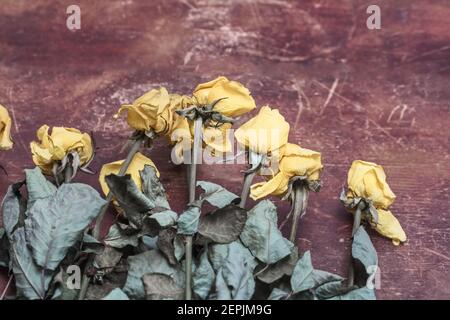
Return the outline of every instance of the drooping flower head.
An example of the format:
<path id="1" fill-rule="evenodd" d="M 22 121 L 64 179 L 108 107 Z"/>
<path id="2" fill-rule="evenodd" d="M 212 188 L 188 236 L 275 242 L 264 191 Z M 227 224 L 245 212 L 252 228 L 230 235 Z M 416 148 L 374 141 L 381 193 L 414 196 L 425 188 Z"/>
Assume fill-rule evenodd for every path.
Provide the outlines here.
<path id="1" fill-rule="evenodd" d="M 269 195 L 282 196 L 286 193 L 291 179 L 295 177 L 301 177 L 309 181 L 318 181 L 320 177 L 320 173 L 323 166 L 321 162 L 321 154 L 318 152 L 303 148 L 295 144 L 288 143 L 282 148 L 281 159 L 279 163 L 279 171 L 264 182 L 257 183 L 251 186 L 251 195 L 252 199 L 257 200 Z"/>
<path id="2" fill-rule="evenodd" d="M 55 163 L 62 160 L 71 153 L 76 153 L 79 160 L 79 167 L 88 164 L 94 155 L 92 140 L 89 134 L 83 133 L 77 129 L 73 128 L 57 127 L 53 127 L 50 134 L 49 131 L 49 126 L 43 125 L 38 129 L 37 134 L 38 141 L 31 142 L 30 147 L 32 152 L 33 162 L 46 174 L 51 174 Z"/>
<path id="3" fill-rule="evenodd" d="M 399 222 L 391 212 L 389 208 L 395 199 L 395 195 L 390 188 L 386 181 L 386 175 L 382 167 L 375 163 L 359 160 L 355 160 L 352 165 L 348 173 L 348 189 L 347 196 L 349 199 L 362 198 L 373 205 L 377 212 L 377 222 L 372 219 L 369 221 L 376 231 L 392 240 L 396 246 L 400 243 L 406 241 L 406 235 Z"/>
<path id="4" fill-rule="evenodd" d="M 0 150 L 7 150 L 11 149 L 13 145 L 13 140 L 12 142 L 10 134 L 11 128 L 11 119 L 7 110 L 4 106 L 0 105 Z"/>
<path id="5" fill-rule="evenodd" d="M 267 154 L 273 151 L 278 150 L 287 143 L 290 128 L 289 124 L 279 112 L 278 109 L 273 109 L 268 106 L 263 106 L 257 115 L 239 127 L 235 133 L 236 140 L 243 146 L 252 151 L 259 154 Z"/>

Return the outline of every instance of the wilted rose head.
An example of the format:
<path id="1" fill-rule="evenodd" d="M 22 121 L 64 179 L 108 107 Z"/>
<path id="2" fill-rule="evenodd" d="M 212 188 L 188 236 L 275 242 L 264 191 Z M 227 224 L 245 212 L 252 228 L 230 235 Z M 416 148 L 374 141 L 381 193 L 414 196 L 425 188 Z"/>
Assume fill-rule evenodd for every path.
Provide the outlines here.
<path id="1" fill-rule="evenodd" d="M 235 131 L 235 137 L 239 143 L 255 153 L 265 154 L 283 147 L 287 142 L 290 128 L 289 124 L 279 112 L 278 109 L 272 109 L 268 106 L 263 106 L 257 115 L 245 123 Z"/>
<path id="2" fill-rule="evenodd" d="M 210 105 L 217 101 L 218 101 L 215 105 L 213 110 L 227 117 L 238 117 L 254 109 L 256 106 L 255 102 L 249 90 L 239 82 L 229 80 L 225 77 L 221 76 L 209 82 L 198 84 L 193 93 L 193 97 L 198 105 Z"/>
<path id="3" fill-rule="evenodd" d="M 6 150 L 11 149 L 13 145 L 13 140 L 12 142 L 10 134 L 11 126 L 11 119 L 7 110 L 4 106 L 0 105 L 0 150 Z"/>
<path id="4" fill-rule="evenodd" d="M 79 167 L 88 164 L 94 155 L 94 151 L 92 141 L 90 135 L 82 132 L 75 128 L 53 127 L 49 135 L 49 126 L 43 125 L 38 129 L 37 134 L 38 141 L 31 142 L 30 146 L 32 153 L 33 161 L 35 165 L 40 167 L 45 174 L 52 174 L 54 164 L 62 160 L 71 153 L 76 153 L 79 159 Z"/>

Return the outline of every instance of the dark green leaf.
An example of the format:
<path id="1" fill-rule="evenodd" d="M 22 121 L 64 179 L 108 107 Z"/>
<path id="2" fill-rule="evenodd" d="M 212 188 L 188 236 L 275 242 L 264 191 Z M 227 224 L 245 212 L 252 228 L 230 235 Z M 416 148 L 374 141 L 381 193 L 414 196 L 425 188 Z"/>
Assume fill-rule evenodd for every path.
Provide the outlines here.
<path id="1" fill-rule="evenodd" d="M 208 258 L 208 250 L 205 250 L 201 255 L 199 264 L 195 270 L 195 272 L 193 275 L 193 290 L 198 297 L 203 300 L 207 299 L 215 280 L 215 274 L 211 264 Z"/>
<path id="2" fill-rule="evenodd" d="M 147 197 L 153 203 L 155 207 L 159 207 L 167 209 L 170 209 L 170 206 L 168 202 L 166 193 L 164 188 L 156 174 L 155 168 L 149 165 L 145 165 L 143 170 L 139 172 L 141 177 L 142 183 L 142 188 L 143 192 Z"/>
<path id="3" fill-rule="evenodd" d="M 261 261 L 267 264 L 272 264 L 289 255 L 292 251 L 293 245 L 290 241 L 283 237 L 277 225 L 277 213 L 276 208 L 273 203 L 268 200 L 265 200 L 260 202 L 248 212 L 248 218 L 240 237 L 243 243 L 251 252 L 251 253 Z"/>
<path id="4" fill-rule="evenodd" d="M 183 299 L 184 295 L 184 289 L 179 285 L 169 276 L 165 274 L 157 273 L 149 273 L 144 275 L 142 279 L 144 283 L 145 291 L 147 300 L 179 300 Z"/>
<path id="5" fill-rule="evenodd" d="M 29 299 L 44 299 L 51 280 L 51 276 L 43 271 L 43 269 L 36 265 L 29 249 L 28 248 L 25 236 L 25 231 L 23 227 L 20 227 L 12 234 L 11 249 L 10 253 L 12 268 L 14 274 L 18 297 Z"/>
<path id="6" fill-rule="evenodd" d="M 101 299 L 104 300 L 129 300 L 128 296 L 119 288 L 115 288 L 103 298 Z"/>
<path id="7" fill-rule="evenodd" d="M 255 258 L 247 248 L 238 240 L 228 244 L 215 244 L 209 246 L 209 257 L 214 270 L 217 272 L 223 266 L 227 259 L 229 255 L 230 250 L 234 252 L 239 251 L 244 258 L 246 264 L 250 266 L 253 271 L 258 263 Z"/>
<path id="8" fill-rule="evenodd" d="M 228 205 L 201 217 L 198 229 L 198 232 L 203 236 L 211 240 L 216 243 L 229 243 L 237 240 L 245 225 L 247 218 L 247 211 L 235 205 Z"/>
<path id="9" fill-rule="evenodd" d="M 200 213 L 200 208 L 197 206 L 192 205 L 194 206 L 189 206 L 188 209 L 181 214 L 178 219 L 178 227 L 177 232 L 178 234 L 187 235 L 192 235 L 197 232 L 199 223 Z"/>
<path id="10" fill-rule="evenodd" d="M 171 277 L 175 282 L 177 284 L 181 286 L 184 282 L 184 274 L 180 269 L 172 267 L 161 253 L 159 250 L 150 250 L 137 255 L 128 257 L 129 270 L 125 286 L 124 285 L 123 291 L 132 299 L 145 299 L 145 294 L 142 278 L 145 274 L 152 273 L 161 273 Z"/>
<path id="11" fill-rule="evenodd" d="M 128 174 L 121 177 L 114 174 L 110 174 L 104 178 L 114 196 L 117 200 L 120 206 L 124 211 L 126 217 L 135 228 L 140 229 L 145 214 L 155 207 L 155 203 L 150 200 L 147 196 L 142 193 L 131 178 L 131 175 Z"/>
<path id="12" fill-rule="evenodd" d="M 224 207 L 230 204 L 231 202 L 239 197 L 233 193 L 227 190 L 220 185 L 205 181 L 197 181 L 197 186 L 200 186 L 205 192 L 201 197 L 202 200 L 205 200 L 215 207 L 220 208 Z"/>
<path id="13" fill-rule="evenodd" d="M 98 214 L 102 206 L 106 204 L 105 200 L 101 198 L 97 191 L 88 185 L 76 183 L 63 184 L 57 191 L 54 197 L 50 197 L 36 200 L 34 204 L 29 210 L 29 217 L 25 220 L 27 240 L 32 249 L 33 257 L 37 264 L 47 270 L 55 270 L 61 261 L 65 256 L 69 248 L 75 244 L 85 229 Z"/>
<path id="14" fill-rule="evenodd" d="M 333 281 L 327 282 L 321 285 L 315 289 L 315 293 L 316 297 L 320 300 L 329 299 L 335 296 L 337 296 L 345 293 L 349 290 L 347 284 L 342 280 L 336 280 L 338 281 Z"/>

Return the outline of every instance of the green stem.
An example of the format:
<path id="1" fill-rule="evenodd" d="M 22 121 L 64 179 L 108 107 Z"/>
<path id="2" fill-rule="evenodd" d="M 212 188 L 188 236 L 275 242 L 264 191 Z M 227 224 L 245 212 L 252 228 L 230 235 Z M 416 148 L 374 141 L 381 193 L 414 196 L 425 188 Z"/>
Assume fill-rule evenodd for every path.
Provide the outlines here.
<path id="1" fill-rule="evenodd" d="M 253 171 L 245 173 L 243 185 L 243 188 L 241 194 L 241 199 L 239 205 L 240 208 L 245 208 L 246 202 L 250 193 L 250 188 L 253 180 L 256 174 L 256 170 L 254 171 Z"/>
<path id="2" fill-rule="evenodd" d="M 128 153 L 126 158 L 122 164 L 118 174 L 118 176 L 122 176 L 125 174 L 135 155 L 139 150 L 142 143 L 147 137 L 143 136 L 136 139 L 132 145 Z M 100 240 L 100 229 L 102 221 L 113 198 L 112 192 L 109 192 L 106 198 L 106 203 L 101 209 L 97 217 L 92 234 L 97 240 Z M 90 267 L 93 263 L 95 258 L 95 254 L 90 254 L 88 257 L 82 279 L 80 291 L 78 296 L 78 300 L 84 300 L 86 295 L 89 284 L 89 277 L 86 273 L 86 269 Z"/>
<path id="3" fill-rule="evenodd" d="M 305 185 L 304 181 L 295 181 L 293 187 L 293 193 L 294 193 L 292 202 L 293 208 L 293 217 L 290 235 L 290 241 L 296 245 L 297 230 L 299 222 L 300 217 L 304 215 L 306 209 L 308 197 L 309 192 Z"/>
<path id="4" fill-rule="evenodd" d="M 193 148 L 191 156 L 192 161 L 189 167 L 189 200 L 190 205 L 195 201 L 196 179 L 196 172 L 198 160 L 199 152 L 201 151 L 202 135 L 202 130 L 203 120 L 201 117 L 197 117 L 194 121 L 194 137 Z M 185 279 L 185 300 L 192 300 L 192 251 L 193 241 L 192 236 L 187 236 L 186 239 L 185 250 L 186 254 Z"/>
<path id="5" fill-rule="evenodd" d="M 358 204 L 355 212 L 352 231 L 352 240 L 361 223 L 361 219 L 362 209 L 360 204 Z M 354 269 L 353 258 L 352 251 L 350 248 L 349 272 L 348 275 L 348 279 L 347 283 L 349 288 L 353 287 L 354 283 L 355 270 Z"/>

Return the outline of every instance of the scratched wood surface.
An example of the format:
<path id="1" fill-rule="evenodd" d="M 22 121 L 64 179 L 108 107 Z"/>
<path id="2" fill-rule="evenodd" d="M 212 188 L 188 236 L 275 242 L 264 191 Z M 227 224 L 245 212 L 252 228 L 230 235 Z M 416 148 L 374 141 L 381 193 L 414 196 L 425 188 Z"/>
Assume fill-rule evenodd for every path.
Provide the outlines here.
<path id="1" fill-rule="evenodd" d="M 315 267 L 345 275 L 352 218 L 342 207 L 338 198 L 352 160 L 363 159 L 383 164 L 389 183 L 398 197 L 392 208 L 410 238 L 405 245 L 396 248 L 387 240 L 371 232 L 380 259 L 381 287 L 376 293 L 379 299 L 450 299 L 449 141 L 450 81 L 450 0 L 423 1 L 375 1 L 382 9 L 382 30 L 367 30 L 366 23 L 368 1 L 211 0 L 93 1 L 31 1 L 3 0 L 0 9 L 0 102 L 8 107 L 13 118 L 14 150 L 0 153 L 0 161 L 7 169 L 9 175 L 0 175 L 0 194 L 2 198 L 8 184 L 23 178 L 23 169 L 32 167 L 29 145 L 40 125 L 72 126 L 94 133 L 99 149 L 92 167 L 98 171 L 103 163 L 124 157 L 119 152 L 130 131 L 124 121 L 113 121 L 112 116 L 121 103 L 129 102 L 151 88 L 165 86 L 171 91 L 189 94 L 197 83 L 222 75 L 241 81 L 250 88 L 259 106 L 268 104 L 279 107 L 291 126 L 290 141 L 322 152 L 324 161 L 323 188 L 320 193 L 311 195 L 307 215 L 301 222 L 297 243 L 302 251 L 311 249 Z M 162 171 L 162 178 L 175 209 L 182 210 L 187 200 L 184 168 L 170 163 L 170 150 L 162 140 L 148 153 Z M 198 177 L 221 183 L 236 193 L 240 191 L 242 165 L 203 165 Z M 81 30 L 71 32 L 66 27 L 66 7 L 75 2 L 81 6 Z M 96 176 L 80 174 L 77 179 L 99 188 Z M 278 201 L 281 221 L 289 209 L 288 204 Z M 5 285 L 8 276 L 3 268 L 0 278 L 0 292 Z M 335 93 L 328 97 L 334 83 Z"/>

